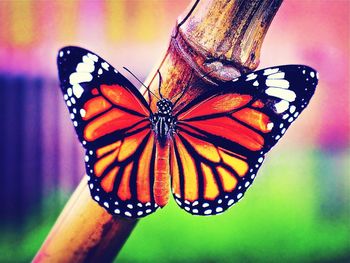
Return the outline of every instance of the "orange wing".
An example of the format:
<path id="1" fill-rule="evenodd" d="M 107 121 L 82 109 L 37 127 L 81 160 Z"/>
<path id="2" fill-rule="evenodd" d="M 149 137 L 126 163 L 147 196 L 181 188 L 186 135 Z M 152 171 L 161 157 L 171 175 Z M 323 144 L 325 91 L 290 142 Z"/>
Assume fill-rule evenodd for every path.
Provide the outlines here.
<path id="1" fill-rule="evenodd" d="M 316 72 L 309 67 L 301 66 L 283 66 L 255 72 L 241 77 L 231 82 L 225 83 L 220 87 L 220 91 L 212 91 L 196 99 L 184 108 L 178 111 L 177 118 L 177 133 L 174 138 L 171 156 L 172 190 L 176 201 L 184 210 L 196 215 L 209 215 L 221 213 L 242 198 L 247 188 L 252 184 L 258 170 L 263 162 L 265 155 L 283 135 L 289 126 L 306 106 L 314 92 L 317 83 Z"/>
<path id="2" fill-rule="evenodd" d="M 147 103 L 134 86 L 111 66 L 101 58 L 89 51 L 75 47 L 66 47 L 59 52 L 58 61 L 59 75 L 64 98 L 68 107 L 72 121 L 79 138 L 86 150 L 86 169 L 89 180 L 88 184 L 93 198 L 110 213 L 128 217 L 141 217 L 154 212 L 157 208 L 153 192 L 155 152 L 155 139 L 150 127 L 149 117 L 151 112 Z"/>
<path id="3" fill-rule="evenodd" d="M 155 211 L 158 206 L 155 201 L 153 192 L 154 174 L 155 152 L 155 140 L 153 132 L 148 129 L 144 129 L 126 133 L 123 138 L 112 143 L 96 149 L 87 151 L 86 158 L 86 167 L 89 178 L 89 186 L 91 191 L 92 197 L 110 212 L 110 213 L 130 217 L 143 217 Z"/>

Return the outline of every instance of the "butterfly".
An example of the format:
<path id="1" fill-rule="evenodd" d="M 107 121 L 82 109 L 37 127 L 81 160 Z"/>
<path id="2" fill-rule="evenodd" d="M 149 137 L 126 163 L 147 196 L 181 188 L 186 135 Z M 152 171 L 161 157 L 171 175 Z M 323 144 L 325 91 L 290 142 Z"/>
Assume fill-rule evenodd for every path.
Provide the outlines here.
<path id="1" fill-rule="evenodd" d="M 171 190 L 177 204 L 186 211 L 194 215 L 212 215 L 221 213 L 240 200 L 253 182 L 266 154 L 282 137 L 290 125 L 307 106 L 315 90 L 318 80 L 318 73 L 312 68 L 302 65 L 289 65 L 273 67 L 246 74 L 230 81 L 218 83 L 218 87 L 209 87 L 208 91 L 181 107 L 170 99 L 161 97 L 156 103 L 157 111 L 153 113 L 149 104 L 133 84 L 103 59 L 92 52 L 78 47 L 69 46 L 60 50 L 57 59 L 61 90 L 79 139 L 86 151 L 85 160 L 89 186 L 92 198 L 113 215 L 136 218 L 147 216 L 167 204 Z"/>

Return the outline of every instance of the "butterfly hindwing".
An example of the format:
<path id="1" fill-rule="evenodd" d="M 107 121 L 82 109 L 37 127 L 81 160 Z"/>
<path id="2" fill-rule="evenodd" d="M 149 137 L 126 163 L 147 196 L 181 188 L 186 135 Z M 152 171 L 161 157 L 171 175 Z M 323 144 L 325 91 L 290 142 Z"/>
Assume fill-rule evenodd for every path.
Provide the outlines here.
<path id="1" fill-rule="evenodd" d="M 88 50 L 76 47 L 66 47 L 59 51 L 58 59 L 59 77 L 64 98 L 70 113 L 73 124 L 80 140 L 86 150 L 85 160 L 89 186 L 93 199 L 111 213 L 128 217 L 141 217 L 154 212 L 157 208 L 153 195 L 153 185 L 155 153 L 155 142 L 154 135 L 150 128 L 149 117 L 151 113 L 149 106 L 137 89 L 122 75 L 104 60 Z"/>
<path id="2" fill-rule="evenodd" d="M 242 198 L 246 190 L 252 183 L 267 153 L 283 135 L 289 126 L 298 116 L 306 106 L 314 92 L 317 82 L 317 73 L 309 67 L 298 65 L 290 65 L 260 70 L 223 84 L 217 90 L 209 92 L 197 98 L 182 109 L 177 112 L 178 131 L 174 138 L 173 153 L 171 157 L 172 181 L 173 194 L 180 207 L 193 214 L 200 215 L 210 215 L 222 212 Z"/>

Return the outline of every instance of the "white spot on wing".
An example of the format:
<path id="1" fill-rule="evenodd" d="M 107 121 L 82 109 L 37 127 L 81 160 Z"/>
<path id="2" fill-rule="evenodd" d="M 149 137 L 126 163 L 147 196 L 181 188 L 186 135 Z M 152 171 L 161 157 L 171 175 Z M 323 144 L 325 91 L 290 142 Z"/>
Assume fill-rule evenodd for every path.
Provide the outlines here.
<path id="1" fill-rule="evenodd" d="M 96 55 L 89 53 L 86 55 L 92 60 L 95 62 L 99 61 L 98 60 L 98 57 Z"/>
<path id="2" fill-rule="evenodd" d="M 93 66 L 94 62 L 94 61 L 86 55 L 82 57 L 83 62 L 88 64 L 92 64 Z"/>
<path id="3" fill-rule="evenodd" d="M 277 88 L 269 88 L 265 90 L 265 93 L 271 96 L 275 97 L 291 102 L 295 100 L 296 96 L 296 95 L 293 90 L 288 90 Z"/>
<path id="4" fill-rule="evenodd" d="M 221 207 L 217 207 L 216 210 L 217 213 L 219 213 L 223 211 L 223 208 Z"/>
<path id="5" fill-rule="evenodd" d="M 208 215 L 212 213 L 212 210 L 210 209 L 208 209 L 204 211 L 204 214 Z"/>
<path id="6" fill-rule="evenodd" d="M 289 106 L 289 103 L 287 101 L 283 100 L 281 100 L 281 101 L 275 104 L 276 111 L 277 113 L 281 113 L 287 110 Z"/>
<path id="7" fill-rule="evenodd" d="M 247 75 L 246 81 L 254 80 L 257 76 L 257 74 L 253 73 L 251 73 Z"/>
<path id="8" fill-rule="evenodd" d="M 272 130 L 272 129 L 274 126 L 275 125 L 271 122 L 267 124 L 267 128 L 268 130 Z"/>
<path id="9" fill-rule="evenodd" d="M 289 110 L 291 112 L 289 113 L 294 113 L 296 109 L 297 108 L 293 105 L 292 105 Z"/>
<path id="10" fill-rule="evenodd" d="M 287 80 L 283 79 L 267 79 L 266 81 L 266 85 L 270 87 L 276 87 L 284 89 L 288 89 L 289 87 L 289 82 Z"/>
<path id="11" fill-rule="evenodd" d="M 253 86 L 259 86 L 259 82 L 256 80 L 253 84 Z"/>
<path id="12" fill-rule="evenodd" d="M 76 84 L 74 85 L 73 86 L 73 91 L 74 95 L 78 98 L 80 98 L 82 94 L 84 91 L 84 90 L 81 86 L 80 84 Z"/>
<path id="13" fill-rule="evenodd" d="M 95 67 L 94 68 L 94 64 L 81 62 L 80 64 L 79 62 L 76 68 L 76 71 L 79 72 L 85 73 L 84 72 L 90 73 L 93 72 Z"/>
<path id="14" fill-rule="evenodd" d="M 269 79 L 284 79 L 285 77 L 285 72 L 280 72 L 272 74 L 267 77 Z"/>
<path id="15" fill-rule="evenodd" d="M 72 88 L 68 88 L 67 90 L 67 94 L 69 97 L 72 96 L 73 92 L 72 93 Z"/>
<path id="16" fill-rule="evenodd" d="M 280 70 L 277 68 L 267 68 L 269 69 L 265 69 L 263 75 L 270 75 L 278 72 Z"/>
<path id="17" fill-rule="evenodd" d="M 102 64 L 101 62 L 101 66 L 107 71 L 109 70 L 109 64 L 107 62 L 103 62 Z"/>
<path id="18" fill-rule="evenodd" d="M 124 214 L 129 217 L 131 217 L 133 215 L 129 212 L 127 210 Z"/>
<path id="19" fill-rule="evenodd" d="M 87 112 L 83 109 L 80 109 L 80 113 L 81 117 L 85 117 L 86 113 Z"/>
<path id="20" fill-rule="evenodd" d="M 91 74 L 86 72 L 75 72 L 71 74 L 69 78 L 71 86 L 72 85 L 81 83 L 85 82 L 88 82 L 92 80 L 93 78 Z"/>
<path id="21" fill-rule="evenodd" d="M 60 51 L 59 54 L 60 57 L 62 57 L 64 53 L 62 52 L 64 51 Z"/>

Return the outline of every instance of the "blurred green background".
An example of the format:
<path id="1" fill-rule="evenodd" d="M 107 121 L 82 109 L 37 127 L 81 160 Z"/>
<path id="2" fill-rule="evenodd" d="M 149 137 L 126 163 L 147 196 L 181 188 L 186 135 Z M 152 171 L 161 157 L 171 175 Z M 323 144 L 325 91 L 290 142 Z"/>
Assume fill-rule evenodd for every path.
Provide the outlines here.
<path id="1" fill-rule="evenodd" d="M 140 221 L 120 253 L 116 262 L 350 262 L 350 198 L 349 95 L 350 3 L 346 1 L 290 1 L 283 3 L 272 24 L 263 45 L 260 68 L 273 65 L 299 63 L 314 67 L 320 72 L 320 83 L 310 106 L 289 130 L 283 139 L 269 154 L 254 184 L 241 201 L 222 215 L 207 217 L 192 216 L 179 209 L 173 200 L 163 209 Z M 73 44 L 90 49 L 108 60 L 118 68 L 126 66 L 134 71 L 136 75 L 145 77 L 167 47 L 169 35 L 177 17 L 190 1 L 126 1 L 0 1 L 0 137 L 0 197 L 3 202 L 0 208 L 0 262 L 27 262 L 31 260 L 47 235 L 68 198 L 79 182 L 84 171 L 82 153 L 59 91 L 55 61 L 57 50 L 63 46 Z"/>

